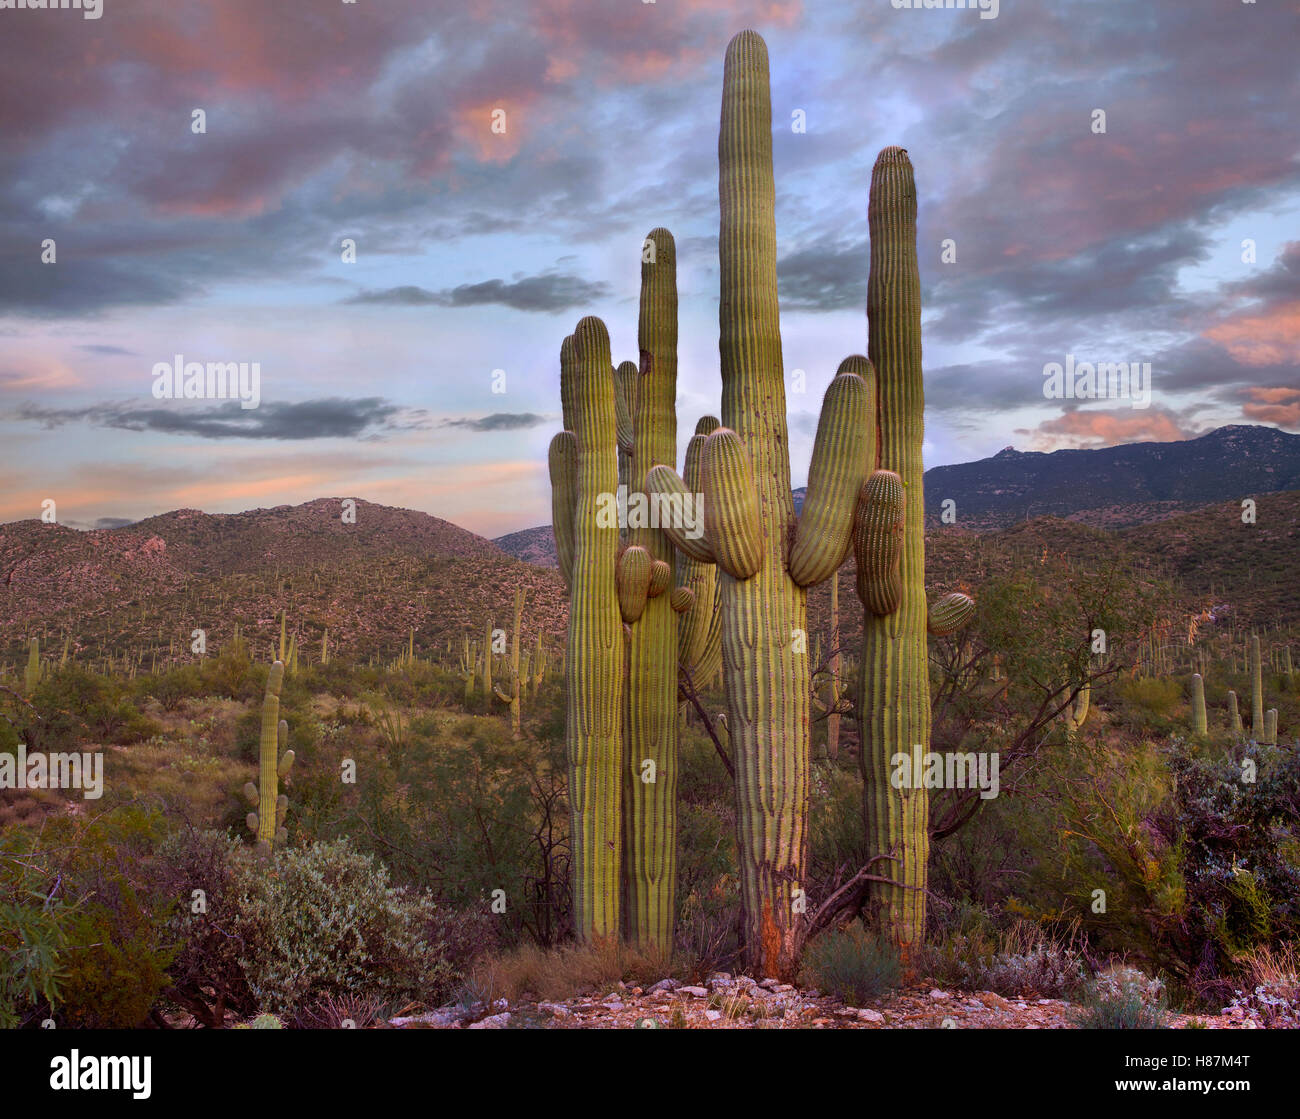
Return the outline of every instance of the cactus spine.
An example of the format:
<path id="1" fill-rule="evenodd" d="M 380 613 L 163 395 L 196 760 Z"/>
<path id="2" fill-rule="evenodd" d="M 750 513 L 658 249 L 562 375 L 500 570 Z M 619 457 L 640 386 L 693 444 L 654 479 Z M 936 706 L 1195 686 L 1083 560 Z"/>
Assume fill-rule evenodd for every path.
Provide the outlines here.
<path id="1" fill-rule="evenodd" d="M 607 329 L 598 318 L 583 318 L 561 351 L 561 392 L 566 430 L 552 442 L 571 443 L 572 481 L 563 480 L 577 499 L 567 518 L 568 530 L 556 522 L 557 551 L 561 550 L 561 533 L 571 530 L 572 554 L 566 579 L 571 589 L 566 661 L 566 734 L 571 822 L 573 914 L 576 933 L 584 939 L 617 937 L 620 927 L 623 768 L 622 697 L 624 674 L 624 633 L 615 586 L 619 527 L 600 514 L 617 487 L 616 406 Z"/>
<path id="2" fill-rule="evenodd" d="M 629 532 L 630 552 L 642 549 L 658 577 L 648 588 L 637 617 L 631 620 L 624 711 L 625 931 L 630 942 L 671 952 L 676 909 L 678 617 L 666 592 L 675 579 L 675 549 L 661 530 L 642 525 Z M 627 478 L 630 492 L 645 493 L 646 476 L 652 467 L 676 462 L 677 296 L 675 243 L 669 230 L 656 227 L 643 242 L 638 338 L 640 369 L 635 381 L 619 366 L 631 423 L 631 451 Z"/>
<path id="3" fill-rule="evenodd" d="M 268 672 L 262 715 L 259 756 L 259 782 L 255 787 L 251 781 L 244 786 L 245 796 L 257 809 L 248 813 L 246 820 L 248 827 L 256 834 L 258 848 L 266 853 L 275 844 L 284 844 L 288 838 L 284 823 L 287 806 L 287 796 L 279 794 L 278 785 L 279 779 L 287 776 L 294 761 L 294 751 L 286 750 L 288 731 L 287 722 L 279 718 L 280 693 L 285 671 L 283 662 L 276 660 Z"/>
<path id="4" fill-rule="evenodd" d="M 1200 736 L 1206 735 L 1208 729 L 1203 679 L 1201 674 L 1197 673 L 1192 675 L 1192 729 L 1194 734 Z"/>

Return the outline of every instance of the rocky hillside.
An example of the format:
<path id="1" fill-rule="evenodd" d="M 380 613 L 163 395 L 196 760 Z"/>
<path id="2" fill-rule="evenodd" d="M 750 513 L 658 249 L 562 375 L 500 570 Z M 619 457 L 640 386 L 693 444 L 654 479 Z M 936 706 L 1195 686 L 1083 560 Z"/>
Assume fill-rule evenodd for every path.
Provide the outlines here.
<path id="1" fill-rule="evenodd" d="M 321 499 L 304 504 L 220 516 L 182 509 L 125 527 L 84 532 L 30 520 L 0 525 L 0 644 L 12 657 L 28 635 L 59 642 L 69 636 L 73 652 L 149 654 L 189 642 L 192 629 L 203 628 L 218 649 L 238 622 L 262 657 L 278 642 L 280 610 L 285 610 L 304 650 L 316 650 L 327 627 L 332 648 L 341 656 L 396 655 L 414 626 L 417 649 L 426 651 L 467 631 L 479 632 L 489 619 L 506 625 L 516 585 L 528 590 L 527 633 L 560 634 L 567 623 L 563 588 L 557 574 L 517 561 L 480 536 L 423 513 L 357 501 L 355 524 L 342 522 L 340 499 Z"/>

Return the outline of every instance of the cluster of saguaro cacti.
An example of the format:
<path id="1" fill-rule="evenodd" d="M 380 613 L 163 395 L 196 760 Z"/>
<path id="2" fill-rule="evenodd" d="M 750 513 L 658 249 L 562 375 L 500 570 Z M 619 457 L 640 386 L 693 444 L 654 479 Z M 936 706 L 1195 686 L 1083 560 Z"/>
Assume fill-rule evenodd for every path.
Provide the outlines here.
<path id="1" fill-rule="evenodd" d="M 262 712 L 259 752 L 259 783 L 247 782 L 242 790 L 253 809 L 246 817 L 247 826 L 256 835 L 258 848 L 268 852 L 273 845 L 286 843 L 287 835 L 284 823 L 288 802 L 287 795 L 279 794 L 279 780 L 287 776 L 293 764 L 295 755 L 293 750 L 286 750 L 288 734 L 287 722 L 279 718 L 280 693 L 285 671 L 284 662 L 277 660 L 272 665 L 268 673 Z"/>
<path id="2" fill-rule="evenodd" d="M 616 924 L 617 821 L 634 773 L 657 749 L 665 759 L 675 732 L 674 674 L 663 640 L 670 609 L 682 612 L 676 631 L 678 673 L 698 679 L 713 672 L 712 635 L 718 634 L 736 779 L 738 855 L 747 963 L 764 975 L 791 975 L 802 939 L 810 759 L 807 588 L 834 575 L 857 543 L 860 595 L 868 609 L 861 703 L 867 828 L 876 851 L 896 860 L 898 881 L 876 897 L 888 933 L 905 946 L 923 930 L 928 812 L 923 789 L 900 794 L 889 782 L 892 755 L 929 744 L 926 634 L 950 634 L 969 620 L 975 606 L 965 595 L 949 595 L 926 607 L 921 519 L 922 390 L 913 172 L 903 149 L 886 148 L 877 164 L 871 190 L 870 360 L 858 355 L 843 361 L 823 400 L 801 516 L 793 510 L 777 292 L 770 92 L 766 46 L 756 33 L 737 34 L 727 49 L 719 141 L 722 421 L 702 422 L 687 451 L 684 480 L 672 469 L 671 371 L 675 370 L 675 296 L 669 309 L 671 238 L 656 230 L 642 288 L 641 370 L 612 369 L 604 324 L 585 318 L 560 350 L 564 427 L 549 452 L 557 555 L 571 595 L 567 674 L 576 925 L 583 936 L 612 932 Z M 597 514 L 620 480 L 658 502 L 661 530 L 682 555 L 676 585 L 666 604 L 647 609 L 672 580 L 672 558 L 657 535 L 619 534 Z M 673 785 L 667 784 L 628 812 L 629 892 L 651 885 L 634 839 L 651 852 L 669 834 Z M 661 929 L 670 893 L 646 891 L 628 904 L 632 926 Z M 685 520 L 661 513 L 703 499 L 703 533 L 688 532 Z M 620 620 L 628 634 L 627 709 L 619 720 L 624 684 Z M 873 364 L 883 371 L 878 405 Z"/>
<path id="3" fill-rule="evenodd" d="M 858 718 L 862 733 L 861 762 L 864 781 L 864 820 L 870 852 L 894 860 L 885 866 L 891 882 L 871 884 L 872 919 L 906 957 L 924 934 L 929 838 L 928 790 L 893 786 L 897 758 L 929 750 L 931 716 L 926 633 L 952 634 L 970 621 L 976 607 L 970 597 L 953 592 L 926 606 L 923 519 L 923 460 L 924 391 L 921 356 L 920 285 L 916 251 L 916 194 L 912 164 L 904 148 L 882 149 L 873 168 L 868 209 L 870 256 L 868 283 L 869 359 L 879 386 L 875 417 L 879 435 L 874 471 L 863 488 L 855 519 L 854 542 L 858 568 L 858 593 L 866 609 Z"/>

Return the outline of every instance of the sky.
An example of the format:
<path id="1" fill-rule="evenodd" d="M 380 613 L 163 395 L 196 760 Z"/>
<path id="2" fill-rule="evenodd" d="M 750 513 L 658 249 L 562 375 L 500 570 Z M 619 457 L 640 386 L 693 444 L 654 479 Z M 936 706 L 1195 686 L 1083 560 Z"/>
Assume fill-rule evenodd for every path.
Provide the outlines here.
<path id="1" fill-rule="evenodd" d="M 728 38 L 748 26 L 766 37 L 771 63 L 778 267 L 794 485 L 804 482 L 822 392 L 843 356 L 866 350 L 867 190 L 876 152 L 893 143 L 908 148 L 917 175 L 929 466 L 983 458 L 1009 445 L 1030 451 L 1188 438 L 1231 422 L 1300 429 L 1300 3 L 1277 0 L 1002 0 L 994 9 L 895 8 L 899 0 L 358 0 L 102 0 L 100 11 L 0 9 L 0 522 L 36 517 L 51 498 L 64 525 L 105 527 L 183 507 L 222 513 L 341 496 L 424 510 L 490 537 L 550 521 L 545 448 L 559 424 L 558 347 L 586 313 L 604 318 L 616 361 L 635 359 L 640 250 L 646 232 L 662 224 L 677 238 L 680 304 L 678 423 L 681 442 L 718 403 L 717 137 L 723 58 Z M 1150 363 L 1150 401 L 1046 399 L 1044 368 L 1069 361 Z M 154 368 L 186 361 L 258 363 L 260 401 L 156 398 Z"/>

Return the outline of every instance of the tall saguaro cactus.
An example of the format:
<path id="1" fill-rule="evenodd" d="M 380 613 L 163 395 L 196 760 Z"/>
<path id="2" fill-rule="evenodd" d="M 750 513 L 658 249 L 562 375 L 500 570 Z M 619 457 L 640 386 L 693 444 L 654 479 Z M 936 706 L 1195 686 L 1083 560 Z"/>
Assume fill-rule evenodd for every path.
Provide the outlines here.
<path id="1" fill-rule="evenodd" d="M 732 39 L 726 54 L 719 144 L 722 425 L 706 436 L 693 464 L 688 448 L 687 472 L 697 467 L 704 503 L 704 538 L 693 540 L 669 531 L 679 550 L 696 561 L 716 562 L 724 685 L 736 780 L 738 857 L 747 965 L 763 975 L 784 976 L 793 973 L 802 937 L 810 764 L 809 683 L 806 587 L 833 575 L 850 548 L 853 505 L 865 474 L 874 427 L 869 424 L 871 387 L 855 371 L 840 373 L 827 391 L 810 465 L 808 498 L 797 522 L 792 502 L 777 288 L 769 76 L 766 46 L 756 33 L 745 30 Z M 654 467 L 647 477 L 647 489 L 664 495 L 685 494 L 689 488 L 666 466 Z"/>
<path id="2" fill-rule="evenodd" d="M 573 914 L 577 935 L 586 939 L 616 937 L 620 931 L 620 876 L 624 755 L 621 720 L 624 670 L 624 632 L 616 587 L 619 533 L 600 513 L 616 491 L 618 480 L 615 391 L 607 330 L 599 318 L 583 318 L 561 351 L 561 391 L 566 429 L 553 439 L 550 457 L 556 519 L 557 550 L 571 594 L 566 659 L 566 735 L 571 823 Z"/>
<path id="3" fill-rule="evenodd" d="M 928 751 L 931 725 L 927 645 L 928 614 L 924 582 L 923 469 L 924 390 L 921 358 L 920 285 L 916 251 L 916 194 L 912 164 L 904 148 L 888 147 L 881 151 L 873 168 L 868 209 L 870 252 L 867 304 L 870 358 L 879 384 L 877 467 L 897 477 L 881 488 L 879 499 L 901 535 L 893 543 L 897 574 L 881 575 L 874 603 L 866 598 L 859 717 L 862 734 L 860 757 L 864 781 L 864 820 L 870 852 L 895 860 L 882 865 L 895 884 L 873 883 L 870 898 L 873 920 L 906 957 L 924 934 L 928 854 L 928 794 L 924 788 L 895 788 L 891 780 L 897 757 Z M 860 542 L 858 558 L 861 588 L 864 554 Z"/>
<path id="4" fill-rule="evenodd" d="M 279 718 L 280 695 L 285 669 L 283 662 L 278 660 L 272 664 L 268 674 L 263 706 L 259 750 L 259 781 L 255 787 L 252 782 L 246 783 L 243 790 L 247 799 L 257 809 L 248 813 L 246 820 L 249 829 L 256 834 L 258 847 L 266 852 L 275 844 L 283 844 L 288 839 L 284 824 L 288 801 L 287 796 L 279 793 L 279 780 L 287 776 L 293 764 L 295 755 L 293 750 L 286 750 L 288 731 L 287 722 Z"/>
<path id="5" fill-rule="evenodd" d="M 630 624 L 624 724 L 625 754 L 625 927 L 630 941 L 671 952 L 676 906 L 676 799 L 678 756 L 677 697 L 678 617 L 665 590 L 675 578 L 675 551 L 670 539 L 656 527 L 640 526 L 629 531 L 629 543 L 644 549 L 653 563 L 662 563 L 660 593 L 647 599 L 639 617 Z M 627 471 L 630 492 L 644 492 L 646 475 L 655 466 L 676 464 L 677 295 L 675 242 L 668 229 L 656 228 L 645 238 L 642 256 L 638 337 L 640 368 L 636 391 L 623 391 L 632 419 L 632 449 Z"/>

